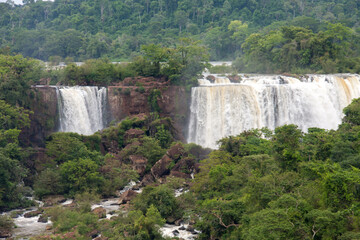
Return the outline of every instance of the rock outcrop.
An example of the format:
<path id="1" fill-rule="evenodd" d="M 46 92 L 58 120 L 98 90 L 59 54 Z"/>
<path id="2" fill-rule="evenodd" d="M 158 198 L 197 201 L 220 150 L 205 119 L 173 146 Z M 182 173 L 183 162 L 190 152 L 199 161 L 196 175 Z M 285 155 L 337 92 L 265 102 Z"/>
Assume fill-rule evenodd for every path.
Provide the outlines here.
<path id="1" fill-rule="evenodd" d="M 145 172 L 148 161 L 145 157 L 137 155 L 130 155 L 129 158 L 131 161 L 133 169 L 141 176 L 143 176 Z"/>
<path id="2" fill-rule="evenodd" d="M 93 213 L 99 217 L 100 218 L 106 218 L 106 210 L 102 207 L 98 207 L 94 209 L 93 208 L 92 213 Z"/>
<path id="3" fill-rule="evenodd" d="M 120 197 L 118 203 L 120 204 L 124 204 L 129 202 L 136 197 L 138 193 L 132 190 L 127 190 L 129 191 L 125 191 Z"/>

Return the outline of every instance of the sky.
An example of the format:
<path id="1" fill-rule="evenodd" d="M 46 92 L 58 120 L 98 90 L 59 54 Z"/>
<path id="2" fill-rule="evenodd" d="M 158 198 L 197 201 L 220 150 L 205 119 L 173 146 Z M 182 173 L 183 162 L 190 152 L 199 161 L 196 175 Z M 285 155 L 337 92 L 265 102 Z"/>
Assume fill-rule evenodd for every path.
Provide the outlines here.
<path id="1" fill-rule="evenodd" d="M 15 4 L 22 4 L 22 0 L 14 0 Z M 0 0 L 0 2 L 6 2 L 6 0 Z"/>
<path id="2" fill-rule="evenodd" d="M 22 0 L 12 0 L 16 3 L 14 4 L 22 4 Z M 6 2 L 6 0 L 0 0 L 0 2 Z M 49 1 L 54 1 L 52 0 L 47 0 Z M 46 1 L 46 0 L 42 0 L 45 1 Z"/>

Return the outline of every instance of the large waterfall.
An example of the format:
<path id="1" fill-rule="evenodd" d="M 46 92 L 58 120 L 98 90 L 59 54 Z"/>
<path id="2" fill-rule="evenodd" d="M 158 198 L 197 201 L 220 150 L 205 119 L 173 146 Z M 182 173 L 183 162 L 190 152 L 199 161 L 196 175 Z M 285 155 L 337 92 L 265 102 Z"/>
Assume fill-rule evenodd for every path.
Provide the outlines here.
<path id="1" fill-rule="evenodd" d="M 60 123 L 59 132 L 75 132 L 80 134 L 89 135 L 93 134 L 95 132 L 104 128 L 106 124 L 106 113 L 107 91 L 105 87 L 100 88 L 87 86 L 85 87 L 75 86 L 77 87 L 58 87 L 57 90 L 59 113 L 59 125 Z"/>
<path id="2" fill-rule="evenodd" d="M 336 129 L 343 115 L 342 110 L 355 98 L 360 97 L 360 76 L 353 74 L 341 74 L 337 75 L 307 75 L 298 79 L 293 77 L 268 75 L 242 75 L 241 83 L 231 83 L 226 77 L 216 77 L 214 84 L 206 80 L 199 80 L 200 86 L 192 89 L 191 96 L 190 121 L 188 135 L 188 142 L 193 142 L 205 147 L 216 148 L 216 143 L 219 139 L 231 135 L 235 135 L 249 129 L 267 127 L 271 129 L 286 124 L 296 124 L 304 131 L 311 127 L 316 127 L 328 129 Z"/>

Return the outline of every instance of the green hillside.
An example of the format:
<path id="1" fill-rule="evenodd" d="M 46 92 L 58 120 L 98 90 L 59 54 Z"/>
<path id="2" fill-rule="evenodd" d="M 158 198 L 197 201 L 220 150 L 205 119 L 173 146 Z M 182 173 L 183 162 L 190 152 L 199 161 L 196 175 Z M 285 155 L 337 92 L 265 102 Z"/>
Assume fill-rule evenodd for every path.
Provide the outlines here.
<path id="1" fill-rule="evenodd" d="M 204 45 L 208 47 L 211 54 L 211 60 L 232 60 L 243 54 L 242 43 L 253 33 L 260 33 L 265 34 L 272 30 L 278 30 L 283 26 L 296 26 L 308 28 L 316 34 L 327 29 L 328 23 L 339 23 L 349 28 L 356 37 L 359 32 L 360 2 L 355 0 L 321 0 L 317 1 L 309 0 L 253 0 L 249 1 L 237 0 L 129 0 L 122 1 L 108 0 L 57 0 L 50 2 L 27 0 L 25 5 L 11 5 L 7 3 L 0 3 L 0 47 L 10 46 L 11 50 L 26 56 L 46 60 L 53 56 L 59 56 L 63 59 L 82 61 L 86 59 L 107 57 L 112 60 L 130 60 L 139 53 L 141 45 L 153 43 L 169 47 L 174 46 L 179 37 L 187 37 L 202 41 Z"/>

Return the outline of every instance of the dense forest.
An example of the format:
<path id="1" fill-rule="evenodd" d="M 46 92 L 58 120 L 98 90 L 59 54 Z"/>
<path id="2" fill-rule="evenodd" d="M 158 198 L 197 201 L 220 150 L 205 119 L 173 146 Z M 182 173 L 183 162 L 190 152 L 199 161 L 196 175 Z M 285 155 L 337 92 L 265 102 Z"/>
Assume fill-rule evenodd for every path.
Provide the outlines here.
<path id="1" fill-rule="evenodd" d="M 25 5 L 15 5 L 10 2 L 0 4 L 0 47 L 8 46 L 15 52 L 26 56 L 44 60 L 59 59 L 70 61 L 81 61 L 92 58 L 108 58 L 112 61 L 130 61 L 141 52 L 141 45 L 160 44 L 165 47 L 174 47 L 178 42 L 179 37 L 186 37 L 201 41 L 210 50 L 211 60 L 233 60 L 240 57 L 240 63 L 254 60 L 250 66 L 264 59 L 254 59 L 255 55 L 266 52 L 265 62 L 294 57 L 302 63 L 300 67 L 289 66 L 273 70 L 269 64 L 255 68 L 252 66 L 238 67 L 238 70 L 271 72 L 280 71 L 299 71 L 299 69 L 317 71 L 325 65 L 336 65 L 331 70 L 356 72 L 359 53 L 359 31 L 360 3 L 355 0 L 328 1 L 292 0 L 251 1 L 213 0 L 192 1 L 184 0 L 130 0 L 124 1 L 102 0 L 80 1 L 57 0 L 53 2 L 33 1 L 24 1 Z M 289 55 L 283 57 L 283 51 L 291 51 Z M 303 50 L 319 45 L 318 49 Z M 293 25 L 295 29 L 282 29 Z M 344 58 L 350 58 L 349 62 L 344 63 Z M 345 34 L 342 39 L 338 34 Z"/>

